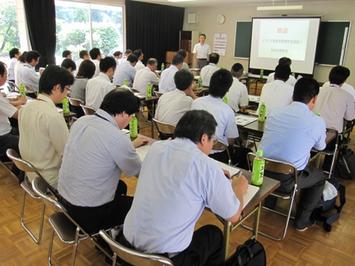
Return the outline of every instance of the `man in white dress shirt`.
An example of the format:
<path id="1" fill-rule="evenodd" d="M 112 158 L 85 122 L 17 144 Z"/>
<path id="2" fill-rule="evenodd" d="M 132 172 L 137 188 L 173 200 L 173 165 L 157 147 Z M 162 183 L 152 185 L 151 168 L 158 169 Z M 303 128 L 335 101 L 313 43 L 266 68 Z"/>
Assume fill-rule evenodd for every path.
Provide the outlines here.
<path id="1" fill-rule="evenodd" d="M 87 50 L 81 50 L 79 53 L 79 58 L 76 62 L 76 65 L 79 70 L 79 68 L 81 63 L 85 60 L 90 60 L 90 58 L 89 54 Z M 96 69 L 95 70 L 96 72 Z"/>
<path id="2" fill-rule="evenodd" d="M 35 66 L 38 64 L 40 55 L 37 51 L 30 51 L 26 53 L 25 60 L 26 61 L 23 65 L 19 70 L 18 77 L 18 87 L 22 82 L 26 87 L 28 92 L 37 92 L 38 90 L 39 78 L 40 78 L 39 74 L 35 71 Z"/>
<path id="3" fill-rule="evenodd" d="M 211 52 L 210 47 L 206 42 L 205 44 L 206 36 L 205 34 L 200 34 L 199 37 L 199 43 L 195 44 L 193 51 L 194 57 L 195 58 L 197 59 L 197 67 L 201 69 L 206 65 L 208 64 L 208 56 Z"/>
<path id="4" fill-rule="evenodd" d="M 113 83 L 118 86 L 126 85 L 128 86 L 132 86 L 135 77 L 136 71 L 135 66 L 138 60 L 138 59 L 134 54 L 130 54 L 126 60 L 120 63 L 118 67 L 116 69 L 113 79 Z"/>
<path id="5" fill-rule="evenodd" d="M 87 82 L 86 89 L 86 105 L 93 108 L 95 110 L 97 110 L 101 104 L 103 99 L 104 99 L 105 95 L 115 88 L 115 85 L 111 81 L 115 71 L 116 67 L 116 60 L 112 57 L 106 57 L 100 61 L 100 69 L 101 71 L 98 76 L 91 79 Z"/>
<path id="6" fill-rule="evenodd" d="M 340 88 L 345 81 L 348 75 L 348 69 L 342 66 L 337 66 L 332 68 L 329 75 L 329 86 L 323 86 L 320 90 L 314 110 L 317 113 L 325 120 L 327 128 L 334 129 L 338 131 L 338 133 L 342 133 L 344 120 L 352 121 L 355 117 L 355 109 L 353 97 L 346 91 Z"/>
<path id="7" fill-rule="evenodd" d="M 249 101 L 248 96 L 248 90 L 246 86 L 241 82 L 238 80 L 242 77 L 244 69 L 242 65 L 240 63 L 236 63 L 232 66 L 231 71 L 233 78 L 233 82 L 229 90 L 226 95 L 228 104 L 234 111 L 236 114 L 239 110 L 239 108 L 244 109 L 248 106 Z"/>
<path id="8" fill-rule="evenodd" d="M 215 53 L 211 53 L 209 56 L 209 64 L 203 67 L 200 72 L 200 76 L 202 80 L 202 85 L 205 87 L 209 87 L 210 80 L 213 73 L 220 69 L 217 65 L 219 61 L 219 54 Z"/>
<path id="9" fill-rule="evenodd" d="M 291 69 L 292 60 L 291 62 L 291 59 L 286 57 L 283 57 L 279 59 L 278 64 L 284 65 L 288 65 Z M 290 73 L 289 77 L 286 82 L 290 85 L 294 87 L 294 86 L 296 82 L 297 81 L 295 77 Z M 265 83 L 270 83 L 276 79 L 274 77 L 275 73 L 270 73 L 267 79 L 267 82 Z"/>
<path id="10" fill-rule="evenodd" d="M 21 54 L 18 48 L 12 48 L 9 52 L 9 56 L 11 60 L 11 61 L 8 68 L 8 81 L 13 82 L 14 84 L 15 80 L 15 66 L 18 61 L 18 57 L 19 58 Z"/>
<path id="11" fill-rule="evenodd" d="M 143 58 L 144 60 L 144 55 L 142 51 L 142 49 L 136 49 L 133 53 L 138 59 L 138 60 L 135 66 L 136 71 L 140 71 L 139 70 L 144 68 L 145 66 L 142 62 Z"/>
<path id="12" fill-rule="evenodd" d="M 195 86 L 193 74 L 189 71 L 184 69 L 182 69 L 175 73 L 174 80 L 176 85 L 176 89 L 172 91 L 163 94 L 159 99 L 157 107 L 155 114 L 155 118 L 164 123 L 176 126 L 181 117 L 188 111 L 191 109 L 191 105 L 193 100 L 197 98 L 193 91 L 194 86 Z"/>
<path id="13" fill-rule="evenodd" d="M 147 61 L 147 66 L 140 70 L 136 72 L 136 73 L 133 84 L 133 89 L 137 90 L 141 94 L 145 96 L 146 96 L 146 90 L 148 82 L 152 85 L 157 85 L 159 81 L 158 77 L 155 72 L 156 71 L 158 62 L 155 58 L 149 58 Z"/>
<path id="14" fill-rule="evenodd" d="M 174 80 L 175 73 L 181 69 L 184 61 L 184 59 L 180 54 L 176 54 L 173 59 L 171 65 L 161 73 L 161 75 L 159 83 L 159 92 L 164 93 L 175 90 L 176 88 Z"/>
<path id="15" fill-rule="evenodd" d="M 224 69 L 220 69 L 213 74 L 211 78 L 209 89 L 209 95 L 202 97 L 196 99 L 192 104 L 191 109 L 201 110 L 205 110 L 212 114 L 217 122 L 217 126 L 215 135 L 217 140 L 227 146 L 234 143 L 236 138 L 239 136 L 237 126 L 235 120 L 235 116 L 234 112 L 229 105 L 223 102 L 223 98 L 229 89 L 233 81 L 232 75 L 228 70 Z M 210 156 L 215 159 L 224 162 L 228 162 L 228 155 L 226 151 L 220 152 L 213 150 Z"/>
<path id="16" fill-rule="evenodd" d="M 289 105 L 292 101 L 294 87 L 288 84 L 287 81 L 289 77 L 290 71 L 290 67 L 287 65 L 278 65 L 275 70 L 275 79 L 273 82 L 265 84 L 262 89 L 260 97 L 259 107 L 257 111 L 258 113 L 261 103 L 264 103 L 266 107 L 266 114 L 270 113 L 273 109 L 284 106 Z"/>
<path id="17" fill-rule="evenodd" d="M 96 69 L 95 72 L 94 77 L 98 75 L 99 75 L 100 71 L 100 67 L 99 65 L 101 58 L 101 52 L 99 48 L 94 48 L 92 49 L 91 49 L 89 53 L 91 58 L 91 59 L 95 65 Z"/>

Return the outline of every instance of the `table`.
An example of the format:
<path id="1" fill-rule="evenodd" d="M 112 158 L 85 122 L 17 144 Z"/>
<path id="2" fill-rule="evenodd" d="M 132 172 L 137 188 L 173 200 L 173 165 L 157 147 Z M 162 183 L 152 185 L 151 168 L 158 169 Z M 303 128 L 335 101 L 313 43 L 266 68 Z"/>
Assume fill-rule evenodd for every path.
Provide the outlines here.
<path id="1" fill-rule="evenodd" d="M 224 229 L 223 232 L 224 237 L 225 259 L 228 259 L 229 249 L 230 235 L 232 231 L 233 231 L 254 214 L 256 213 L 254 223 L 253 237 L 257 240 L 258 235 L 260 216 L 261 211 L 262 207 L 262 203 L 266 197 L 270 195 L 273 192 L 280 186 L 280 181 L 264 176 L 264 180 L 262 185 L 257 193 L 244 209 L 243 209 L 240 221 L 238 223 L 234 224 L 221 218 L 217 216 L 217 217 L 223 224 Z M 251 172 L 243 169 L 241 169 L 244 175 L 248 180 L 250 184 L 251 178 Z"/>

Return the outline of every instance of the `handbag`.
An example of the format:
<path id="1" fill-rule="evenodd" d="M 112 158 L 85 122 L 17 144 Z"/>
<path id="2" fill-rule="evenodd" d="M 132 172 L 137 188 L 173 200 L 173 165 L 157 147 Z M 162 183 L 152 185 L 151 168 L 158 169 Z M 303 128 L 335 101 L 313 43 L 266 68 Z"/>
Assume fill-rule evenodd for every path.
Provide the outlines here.
<path id="1" fill-rule="evenodd" d="M 266 264 L 266 254 L 265 250 L 263 246 L 260 242 L 255 239 L 249 239 L 242 245 L 238 246 L 235 252 L 232 256 L 226 263 L 227 266 L 265 266 Z"/>

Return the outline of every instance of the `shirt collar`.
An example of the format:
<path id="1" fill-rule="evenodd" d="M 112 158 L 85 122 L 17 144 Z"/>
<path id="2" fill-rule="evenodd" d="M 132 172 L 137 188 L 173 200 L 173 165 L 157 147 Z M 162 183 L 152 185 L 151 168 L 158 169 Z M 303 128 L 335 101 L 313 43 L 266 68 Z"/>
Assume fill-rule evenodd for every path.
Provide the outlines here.
<path id="1" fill-rule="evenodd" d="M 294 101 L 290 104 L 306 110 L 309 111 L 310 111 L 307 105 L 304 103 L 298 101 Z"/>
<path id="2" fill-rule="evenodd" d="M 108 74 L 106 74 L 102 72 L 100 72 L 98 76 L 99 76 L 104 79 L 105 79 L 110 82 L 111 82 L 111 81 L 107 75 Z"/>
<path id="3" fill-rule="evenodd" d="M 205 97 L 209 97 L 209 99 L 213 99 L 215 101 L 222 101 L 223 103 L 223 99 L 219 97 L 215 97 L 211 95 L 209 95 Z"/>
<path id="4" fill-rule="evenodd" d="M 109 121 L 107 122 L 109 122 L 114 125 L 114 126 L 118 128 L 117 122 L 116 121 L 113 116 L 108 113 L 105 111 L 99 108 L 96 112 L 98 115 L 103 117 Z"/>
<path id="5" fill-rule="evenodd" d="M 23 66 L 29 67 L 29 68 L 33 69 L 34 67 L 28 63 L 26 62 L 22 64 L 24 65 Z"/>
<path id="6" fill-rule="evenodd" d="M 197 148 L 197 146 L 195 145 L 198 145 L 189 139 L 187 138 L 175 138 L 173 141 L 177 144 L 181 144 L 182 145 L 191 147 L 191 149 Z M 180 145 L 176 145 L 178 146 Z"/>
<path id="7" fill-rule="evenodd" d="M 55 104 L 51 98 L 47 95 L 40 93 L 39 95 L 38 93 L 37 99 L 48 103 L 49 104 L 51 104 L 49 105 L 57 110 Z"/>
<path id="8" fill-rule="evenodd" d="M 172 64 L 169 68 L 178 70 L 178 68 L 174 65 Z"/>
<path id="9" fill-rule="evenodd" d="M 218 66 L 214 63 L 209 63 L 210 66 Z"/>

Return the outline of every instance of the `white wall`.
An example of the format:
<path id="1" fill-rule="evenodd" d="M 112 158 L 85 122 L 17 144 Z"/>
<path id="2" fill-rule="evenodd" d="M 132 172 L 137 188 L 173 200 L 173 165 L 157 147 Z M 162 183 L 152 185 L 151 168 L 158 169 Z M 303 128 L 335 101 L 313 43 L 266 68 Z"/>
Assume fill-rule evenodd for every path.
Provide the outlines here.
<path id="1" fill-rule="evenodd" d="M 222 4 L 213 6 L 185 8 L 185 13 L 184 30 L 194 30 L 207 34 L 207 42 L 212 46 L 214 33 L 227 33 L 228 37 L 228 43 L 226 55 L 220 58 L 220 65 L 228 69 L 236 62 L 242 63 L 247 70 L 248 65 L 248 61 L 240 59 L 234 58 L 235 34 L 236 20 L 242 20 L 251 21 L 251 17 L 262 16 L 275 16 L 285 14 L 285 11 L 277 12 L 266 11 L 262 12 L 256 11 L 256 4 L 244 4 L 240 5 L 234 3 L 230 4 Z M 308 1 L 303 1 L 304 10 L 294 11 L 287 11 L 287 15 L 320 15 L 323 20 L 344 20 L 351 21 L 355 15 L 355 1 L 344 1 L 339 0 L 335 1 L 321 1 L 309 3 Z M 348 83 L 355 85 L 355 25 L 352 24 L 349 38 L 348 47 L 345 56 L 345 61 L 344 65 L 348 67 L 352 71 L 352 75 L 348 79 Z M 314 75 L 318 81 L 326 81 L 331 66 L 317 66 L 316 64 Z M 196 13 L 197 17 L 197 24 L 187 24 L 187 13 Z M 220 25 L 216 21 L 217 14 L 221 14 L 225 16 L 226 20 L 224 24 Z"/>

